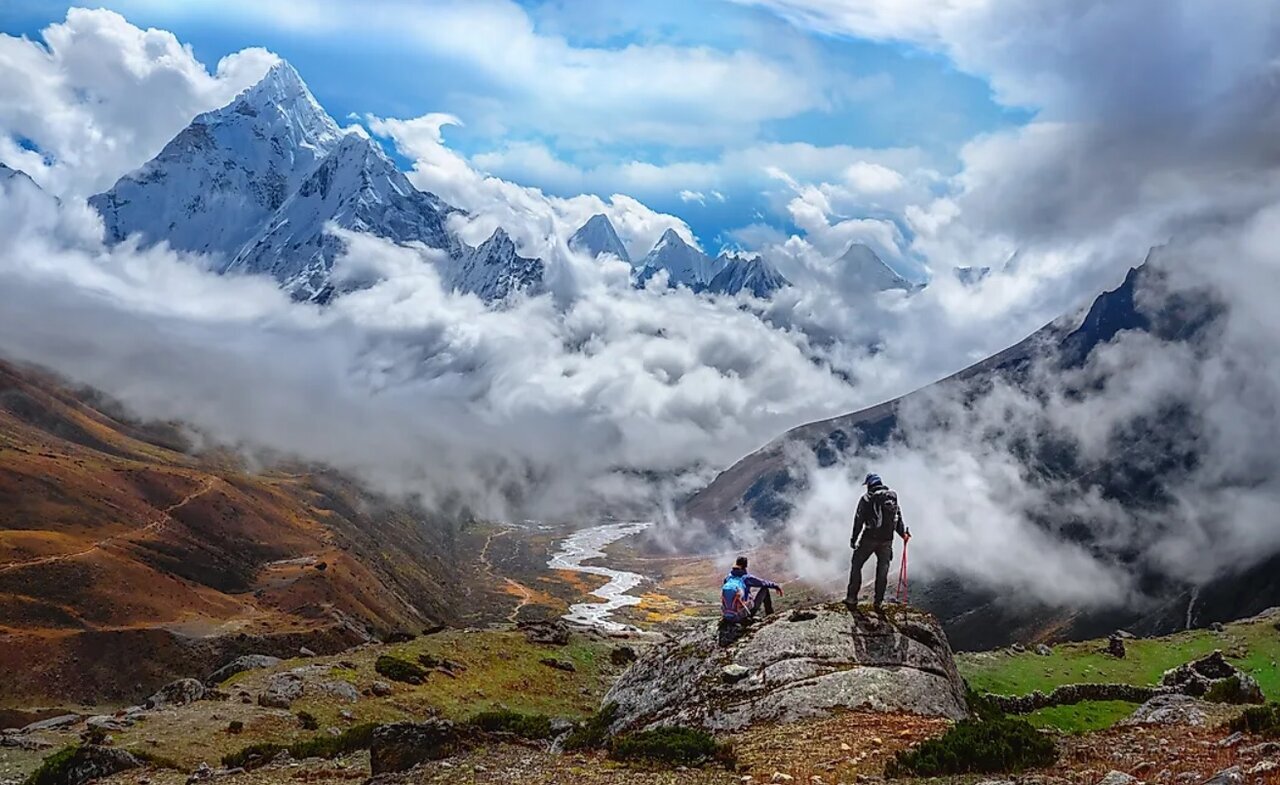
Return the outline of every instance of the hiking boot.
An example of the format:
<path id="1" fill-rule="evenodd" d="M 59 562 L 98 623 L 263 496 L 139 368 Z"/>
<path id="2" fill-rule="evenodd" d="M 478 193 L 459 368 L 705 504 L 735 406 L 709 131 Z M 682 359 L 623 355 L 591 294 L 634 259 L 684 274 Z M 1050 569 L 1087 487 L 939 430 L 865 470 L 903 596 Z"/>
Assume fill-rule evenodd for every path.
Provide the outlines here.
<path id="1" fill-rule="evenodd" d="M 879 616 L 885 616 L 884 604 L 882 601 L 874 603 L 874 613 Z"/>
<path id="2" fill-rule="evenodd" d="M 858 613 L 858 603 L 856 598 L 850 598 L 846 597 L 841 603 L 852 613 Z"/>

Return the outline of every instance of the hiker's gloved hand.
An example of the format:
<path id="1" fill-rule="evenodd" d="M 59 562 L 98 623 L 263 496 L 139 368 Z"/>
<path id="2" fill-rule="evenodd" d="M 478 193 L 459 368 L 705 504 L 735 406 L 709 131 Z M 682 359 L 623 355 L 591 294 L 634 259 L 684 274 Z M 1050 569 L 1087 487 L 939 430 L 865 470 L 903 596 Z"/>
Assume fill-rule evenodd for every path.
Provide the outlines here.
<path id="1" fill-rule="evenodd" d="M 912 537 L 911 530 L 907 527 L 902 535 L 904 542 L 908 542 Z"/>
<path id="2" fill-rule="evenodd" d="M 857 542 L 856 538 L 851 538 L 850 543 L 850 548 L 852 549 L 856 549 L 857 547 Z"/>
<path id="3" fill-rule="evenodd" d="M 781 586 L 776 586 L 775 589 L 777 593 L 780 597 L 784 594 L 783 590 Z"/>

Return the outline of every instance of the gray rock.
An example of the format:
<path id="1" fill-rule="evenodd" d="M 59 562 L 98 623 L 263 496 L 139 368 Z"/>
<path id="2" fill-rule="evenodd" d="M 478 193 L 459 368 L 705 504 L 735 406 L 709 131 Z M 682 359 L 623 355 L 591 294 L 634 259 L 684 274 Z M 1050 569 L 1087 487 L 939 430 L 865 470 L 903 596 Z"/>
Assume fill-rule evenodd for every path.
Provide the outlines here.
<path id="1" fill-rule="evenodd" d="M 1112 770 L 1102 778 L 1098 785 L 1137 785 L 1140 780 L 1126 773 L 1116 770 Z"/>
<path id="2" fill-rule="evenodd" d="M 759 722 L 786 722 L 807 717 L 824 716 L 843 707 L 961 719 L 967 715 L 964 688 L 944 633 L 934 617 L 908 608 L 895 609 L 887 623 L 852 613 L 840 604 L 813 607 L 814 619 L 795 624 L 780 615 L 748 627 L 740 638 L 724 648 L 717 647 L 718 622 L 709 622 L 680 637 L 651 647 L 617 681 L 603 700 L 619 707 L 614 732 L 677 724 L 695 726 L 714 731 L 734 730 Z M 725 667 L 736 663 L 751 674 L 736 683 L 725 683 Z"/>
<path id="3" fill-rule="evenodd" d="M 107 732 L 120 732 L 135 724 L 133 720 L 123 716 L 119 717 L 108 715 L 99 715 L 90 717 L 86 721 L 86 726 L 91 730 L 97 730 Z"/>
<path id="4" fill-rule="evenodd" d="M 570 632 L 568 627 L 563 621 L 555 620 L 553 621 L 523 622 L 518 625 L 528 641 L 535 644 L 560 646 L 568 643 L 570 638 Z"/>
<path id="5" fill-rule="evenodd" d="M 371 694 L 377 697 L 385 697 L 390 695 L 394 692 L 392 686 L 386 682 L 380 681 L 374 681 L 370 687 Z"/>
<path id="6" fill-rule="evenodd" d="M 1244 734 L 1241 732 L 1235 732 L 1218 742 L 1217 746 L 1221 748 L 1229 748 L 1237 746 L 1244 740 Z"/>
<path id="7" fill-rule="evenodd" d="M 1219 772 L 1212 777 L 1205 781 L 1203 785 L 1243 785 L 1245 779 L 1240 766 L 1234 766 Z"/>
<path id="8" fill-rule="evenodd" d="M 316 652 L 306 647 L 301 647 L 298 652 L 299 656 L 306 658 L 312 658 L 317 656 Z"/>
<path id="9" fill-rule="evenodd" d="M 375 776 L 386 773 L 406 771 L 421 763 L 445 758 L 454 754 L 463 747 L 463 741 L 455 726 L 446 720 L 433 719 L 420 723 L 397 723 L 380 726 L 374 730 L 370 750 L 371 773 Z"/>
<path id="10" fill-rule="evenodd" d="M 341 681 L 326 681 L 317 685 L 318 691 L 348 702 L 355 702 L 359 700 L 359 692 L 355 686 L 347 682 Z"/>
<path id="11" fill-rule="evenodd" d="M 1122 659 L 1126 657 L 1126 651 L 1124 639 L 1117 634 L 1112 634 L 1109 639 L 1105 653 L 1117 658 Z"/>
<path id="12" fill-rule="evenodd" d="M 1163 726 L 1176 725 L 1203 727 L 1208 724 L 1210 714 L 1206 703 L 1194 697 L 1178 694 L 1168 694 L 1157 696 L 1145 702 L 1120 724 L 1128 726 L 1139 725 L 1159 725 Z"/>
<path id="13" fill-rule="evenodd" d="M 77 714 L 65 714 L 32 723 L 22 728 L 20 732 L 26 733 L 60 729 L 74 725 L 81 721 L 82 716 Z"/>
<path id="14" fill-rule="evenodd" d="M 547 657 L 540 660 L 541 664 L 560 671 L 572 673 L 576 671 L 576 667 L 572 661 L 556 659 L 558 658 Z"/>
<path id="15" fill-rule="evenodd" d="M 283 662 L 280 658 L 260 654 L 241 656 L 224 665 L 216 670 L 206 679 L 206 683 L 212 685 L 220 684 L 235 675 L 246 671 L 273 667 Z"/>
<path id="16" fill-rule="evenodd" d="M 289 709 L 292 703 L 302 697 L 305 690 L 305 684 L 301 676 L 293 673 L 285 673 L 272 676 L 268 681 L 265 689 L 258 697 L 257 701 L 260 706 L 274 708 Z"/>
<path id="17" fill-rule="evenodd" d="M 721 669 L 721 675 L 724 682 L 730 684 L 734 684 L 746 678 L 750 673 L 749 669 L 737 664 L 730 664 Z"/>
<path id="18" fill-rule="evenodd" d="M 1251 776 L 1262 777 L 1270 774 L 1280 769 L 1280 763 L 1274 760 L 1269 760 L 1260 762 L 1249 769 L 1247 773 Z"/>
<path id="19" fill-rule="evenodd" d="M 1162 676 L 1161 685 L 1181 693 L 1197 697 L 1210 697 L 1219 702 L 1240 704 L 1247 703 L 1260 704 L 1266 700 L 1259 685 L 1252 676 L 1237 668 L 1226 660 L 1222 652 L 1218 650 L 1206 656 L 1168 671 Z"/>
<path id="20" fill-rule="evenodd" d="M 163 687 L 145 701 L 143 705 L 149 709 L 183 706 L 202 699 L 205 694 L 205 686 L 197 679 L 189 678 L 175 681 Z"/>
<path id="21" fill-rule="evenodd" d="M 1052 648 L 1042 643 L 1036 645 L 1035 652 L 1037 655 L 1046 657 L 1051 656 L 1053 652 Z"/>
<path id="22" fill-rule="evenodd" d="M 54 781 L 54 785 L 78 785 L 113 775 L 123 771 L 139 768 L 143 765 L 133 754 L 121 749 L 95 745 L 83 745 L 76 750 Z"/>
<path id="23" fill-rule="evenodd" d="M 38 751 L 53 748 L 53 744 L 45 740 L 25 735 L 19 732 L 7 732 L 0 732 L 0 749 L 6 748 L 17 749 L 25 751 Z"/>

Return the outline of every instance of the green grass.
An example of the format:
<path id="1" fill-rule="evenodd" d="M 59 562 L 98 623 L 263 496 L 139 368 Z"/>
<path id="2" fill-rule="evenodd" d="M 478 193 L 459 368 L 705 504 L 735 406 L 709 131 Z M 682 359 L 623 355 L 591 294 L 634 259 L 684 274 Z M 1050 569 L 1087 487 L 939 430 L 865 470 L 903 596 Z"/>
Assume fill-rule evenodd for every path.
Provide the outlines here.
<path id="1" fill-rule="evenodd" d="M 467 724 L 480 730 L 492 733 L 509 733 L 523 738 L 537 740 L 551 738 L 553 734 L 551 719 L 543 715 L 529 714 L 508 710 L 492 710 L 479 713 L 469 719 Z"/>
<path id="2" fill-rule="evenodd" d="M 959 655 L 958 662 L 961 672 L 972 688 L 978 691 L 1009 695 L 1024 695 L 1036 690 L 1048 692 L 1060 685 L 1085 682 L 1147 685 L 1156 683 L 1167 670 L 1222 648 L 1232 663 L 1253 675 L 1269 699 L 1280 699 L 1280 672 L 1271 666 L 1272 661 L 1280 659 L 1280 638 L 1271 621 L 1229 625 L 1225 633 L 1217 634 L 1203 630 L 1187 632 L 1156 639 L 1126 640 L 1127 656 L 1120 660 L 1101 653 L 1102 641 L 1058 645 L 1051 656 L 1043 657 L 1030 652 L 1015 655 L 1003 652 Z"/>
<path id="3" fill-rule="evenodd" d="M 79 749 L 79 745 L 71 745 L 63 748 L 46 757 L 39 767 L 24 781 L 24 785 L 54 785 L 61 781 L 66 769 L 71 763 Z"/>
<path id="4" fill-rule="evenodd" d="M 1140 704 L 1121 701 L 1091 701 L 1073 705 L 1046 708 L 1026 715 L 1025 719 L 1037 728 L 1051 728 L 1070 733 L 1082 733 L 1101 730 L 1111 727 L 1131 714 Z"/>
<path id="5" fill-rule="evenodd" d="M 337 736 L 323 735 L 286 745 L 270 742 L 263 742 L 252 744 L 236 752 L 223 756 L 222 761 L 227 768 L 249 768 L 264 765 L 281 752 L 287 750 L 294 759 L 319 758 L 333 759 L 369 747 L 376 725 L 371 723 L 352 727 Z"/>

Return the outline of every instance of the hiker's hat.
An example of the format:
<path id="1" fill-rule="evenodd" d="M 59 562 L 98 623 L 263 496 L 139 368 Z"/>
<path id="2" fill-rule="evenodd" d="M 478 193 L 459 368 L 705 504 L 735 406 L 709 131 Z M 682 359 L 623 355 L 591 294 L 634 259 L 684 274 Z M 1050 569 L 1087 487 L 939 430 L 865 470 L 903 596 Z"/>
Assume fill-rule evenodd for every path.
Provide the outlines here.
<path id="1" fill-rule="evenodd" d="M 870 487 L 883 484 L 880 475 L 873 473 L 866 474 L 863 485 Z"/>

